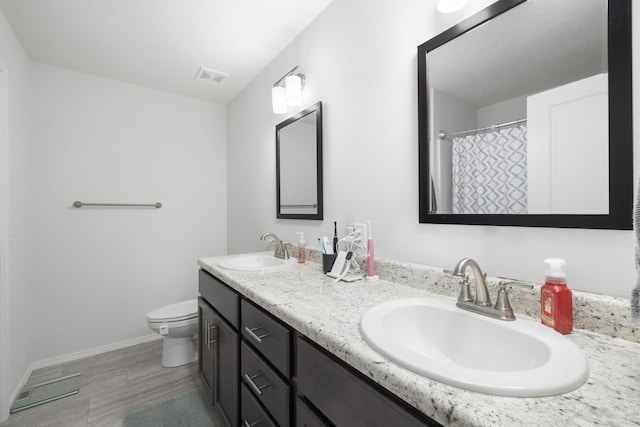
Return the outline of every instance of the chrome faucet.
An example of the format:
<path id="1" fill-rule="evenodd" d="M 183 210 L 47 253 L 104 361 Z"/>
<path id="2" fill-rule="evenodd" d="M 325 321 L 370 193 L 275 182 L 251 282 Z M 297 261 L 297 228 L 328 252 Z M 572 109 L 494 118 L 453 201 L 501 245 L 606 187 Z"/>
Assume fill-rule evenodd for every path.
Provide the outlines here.
<path id="1" fill-rule="evenodd" d="M 482 272 L 477 262 L 468 258 L 464 258 L 455 267 L 452 274 L 456 276 L 462 277 L 461 289 L 456 306 L 463 309 L 485 315 L 494 318 L 502 320 L 515 320 L 515 316 L 509 301 L 507 285 L 511 285 L 524 287 L 532 289 L 534 284 L 507 279 L 499 282 L 499 287 L 496 305 L 492 306 L 486 281 L 486 273 Z M 470 283 L 465 271 L 467 267 L 471 267 L 474 276 L 475 288 L 475 298 L 471 297 Z"/>
<path id="2" fill-rule="evenodd" d="M 275 244 L 274 257 L 280 259 L 289 259 L 290 257 L 287 245 L 274 234 L 272 233 L 266 233 L 261 236 L 260 240 L 267 240 L 269 237 Z"/>
<path id="3" fill-rule="evenodd" d="M 481 306 L 490 306 L 491 302 L 486 283 L 486 273 L 482 272 L 477 262 L 472 259 L 464 258 L 455 265 L 452 275 L 463 277 L 461 292 L 458 299 L 458 302 L 472 302 L 476 305 Z M 475 286 L 475 300 L 471 298 L 469 281 L 465 271 L 467 267 L 471 267 L 474 276 Z"/>

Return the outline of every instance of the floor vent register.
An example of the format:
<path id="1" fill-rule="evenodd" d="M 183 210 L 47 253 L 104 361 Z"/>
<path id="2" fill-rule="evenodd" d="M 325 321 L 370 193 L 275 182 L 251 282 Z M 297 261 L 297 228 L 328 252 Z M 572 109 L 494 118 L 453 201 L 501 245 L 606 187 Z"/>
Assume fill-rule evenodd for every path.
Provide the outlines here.
<path id="1" fill-rule="evenodd" d="M 37 383 L 24 386 L 10 409 L 10 414 L 50 402 L 61 398 L 77 394 L 79 391 L 82 373 L 78 372 L 69 375 Z"/>

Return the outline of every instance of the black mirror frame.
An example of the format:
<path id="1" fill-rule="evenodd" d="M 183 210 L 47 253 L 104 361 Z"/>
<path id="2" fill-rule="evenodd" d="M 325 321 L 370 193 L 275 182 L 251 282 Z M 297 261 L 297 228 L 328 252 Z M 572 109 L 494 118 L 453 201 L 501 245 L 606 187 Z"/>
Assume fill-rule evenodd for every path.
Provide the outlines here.
<path id="1" fill-rule="evenodd" d="M 418 46 L 418 95 L 419 149 L 419 223 L 513 226 L 632 230 L 633 188 L 633 124 L 632 101 L 632 49 L 631 0 L 608 0 L 608 56 L 609 114 L 609 215 L 534 214 L 438 214 L 429 212 L 432 193 L 430 183 L 429 158 L 428 82 L 426 56 L 428 52 L 522 3 L 527 0 L 500 0 L 430 40 Z"/>
<path id="2" fill-rule="evenodd" d="M 282 122 L 276 125 L 276 205 L 277 213 L 276 215 L 278 219 L 296 219 L 323 220 L 323 183 L 322 136 L 322 102 L 318 102 L 294 115 Z M 281 204 L 280 165 L 280 129 L 281 129 L 303 118 L 312 113 L 316 113 L 316 172 L 317 210 L 315 214 L 292 214 L 282 213 L 280 208 Z"/>

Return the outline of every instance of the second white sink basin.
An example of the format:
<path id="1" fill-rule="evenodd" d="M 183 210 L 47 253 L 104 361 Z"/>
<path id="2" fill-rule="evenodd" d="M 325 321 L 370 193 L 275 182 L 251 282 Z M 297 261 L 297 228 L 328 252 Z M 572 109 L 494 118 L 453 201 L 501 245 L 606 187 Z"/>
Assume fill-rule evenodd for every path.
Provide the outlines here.
<path id="1" fill-rule="evenodd" d="M 219 262 L 219 266 L 227 269 L 243 271 L 270 271 L 282 269 L 294 264 L 298 261 L 295 258 L 283 259 L 274 258 L 273 253 L 258 253 L 256 254 L 246 254 L 228 257 Z"/>
<path id="2" fill-rule="evenodd" d="M 406 299 L 392 301 L 375 306 L 365 313 L 361 320 L 361 332 L 366 341 L 378 352 L 397 364 L 417 373 L 435 380 L 462 388 L 496 395 L 526 397 L 545 396 L 568 392 L 581 386 L 588 379 L 588 366 L 584 355 L 570 340 L 553 330 L 530 319 L 518 319 L 514 321 L 501 321 L 456 308 L 453 301 L 434 299 Z"/>

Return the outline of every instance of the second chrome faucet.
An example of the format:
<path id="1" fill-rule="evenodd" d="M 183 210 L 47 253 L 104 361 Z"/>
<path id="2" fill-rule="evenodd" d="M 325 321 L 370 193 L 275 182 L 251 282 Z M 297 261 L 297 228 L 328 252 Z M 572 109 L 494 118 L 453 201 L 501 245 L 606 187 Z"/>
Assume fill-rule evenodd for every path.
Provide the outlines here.
<path id="1" fill-rule="evenodd" d="M 508 297 L 508 285 L 533 288 L 533 284 L 516 281 L 507 280 L 499 282 L 499 289 L 496 304 L 492 305 L 486 281 L 486 273 L 482 272 L 477 262 L 469 258 L 463 258 L 454 268 L 452 274 L 462 278 L 460 292 L 456 306 L 463 309 L 485 315 L 494 318 L 502 320 L 515 320 L 515 316 Z M 475 292 L 474 296 L 471 295 L 470 282 L 466 272 L 467 267 L 471 268 L 474 278 L 475 288 Z"/>
<path id="2" fill-rule="evenodd" d="M 274 234 L 272 233 L 266 233 L 261 236 L 260 240 L 265 240 L 269 239 L 275 243 L 274 257 L 280 259 L 289 259 L 290 257 L 287 243 L 285 243 Z"/>

